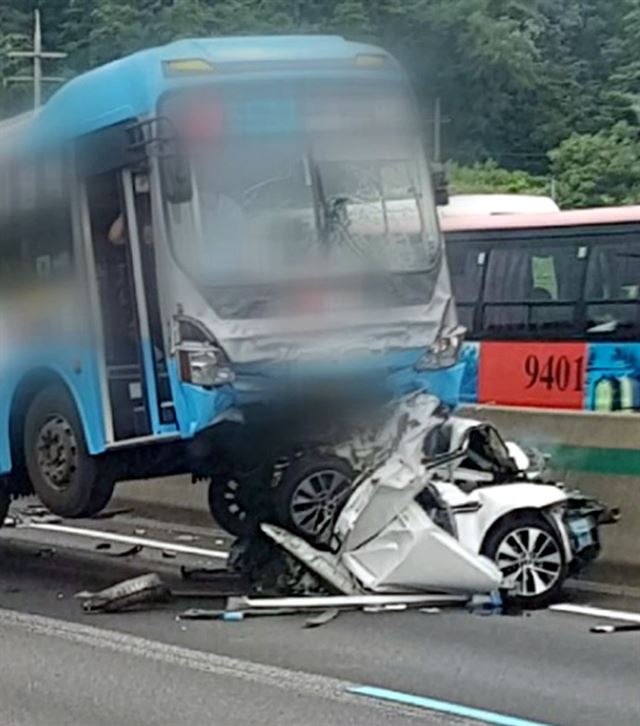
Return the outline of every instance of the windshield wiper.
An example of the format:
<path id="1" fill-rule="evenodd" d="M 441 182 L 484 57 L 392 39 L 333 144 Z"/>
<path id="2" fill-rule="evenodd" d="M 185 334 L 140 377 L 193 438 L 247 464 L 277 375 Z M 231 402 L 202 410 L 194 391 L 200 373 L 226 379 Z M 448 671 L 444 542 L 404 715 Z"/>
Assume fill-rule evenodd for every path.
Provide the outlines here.
<path id="1" fill-rule="evenodd" d="M 327 249 L 330 245 L 331 232 L 329 224 L 330 213 L 326 197 L 321 173 L 318 165 L 312 153 L 309 152 L 305 160 L 310 180 L 312 192 L 315 222 L 319 237 Z"/>

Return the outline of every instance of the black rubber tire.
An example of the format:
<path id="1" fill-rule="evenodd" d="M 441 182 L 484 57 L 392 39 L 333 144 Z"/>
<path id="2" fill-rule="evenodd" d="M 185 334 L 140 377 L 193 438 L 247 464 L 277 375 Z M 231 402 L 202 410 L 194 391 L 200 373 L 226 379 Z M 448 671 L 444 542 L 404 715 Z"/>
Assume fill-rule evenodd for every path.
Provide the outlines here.
<path id="1" fill-rule="evenodd" d="M 9 509 L 11 498 L 9 494 L 5 490 L 0 490 L 0 528 L 3 525 Z"/>
<path id="2" fill-rule="evenodd" d="M 539 595 L 527 596 L 516 594 L 502 593 L 508 604 L 522 609 L 533 610 L 547 607 L 560 598 L 568 570 L 562 539 L 553 524 L 541 514 L 531 512 L 515 513 L 516 514 L 504 518 L 488 534 L 480 551 L 494 562 L 500 545 L 508 535 L 516 530 L 528 527 L 534 527 L 546 533 L 554 540 L 560 554 L 561 562 L 559 576 L 553 585 L 547 590 Z"/>
<path id="3" fill-rule="evenodd" d="M 229 533 L 237 537 L 246 537 L 255 533 L 260 522 L 273 521 L 273 508 L 270 499 L 270 491 L 268 487 L 244 481 L 229 474 L 218 474 L 210 478 L 208 488 L 208 501 L 210 513 L 217 524 Z"/>
<path id="4" fill-rule="evenodd" d="M 280 481 L 274 492 L 274 501 L 276 518 L 279 524 L 293 533 L 304 538 L 316 546 L 326 546 L 328 542 L 326 536 L 321 537 L 299 528 L 294 520 L 292 509 L 299 486 L 306 480 L 314 474 L 327 471 L 334 471 L 343 476 L 351 483 L 354 478 L 354 473 L 350 464 L 345 460 L 337 456 L 318 453 L 308 453 L 293 461 L 284 472 Z M 350 486 L 344 493 L 336 507 L 332 520 L 334 524 L 351 491 Z"/>
<path id="5" fill-rule="evenodd" d="M 107 505 L 113 493 L 114 481 L 105 471 L 100 471 L 99 462 L 88 453 L 81 422 L 72 398 L 63 386 L 54 384 L 42 390 L 33 400 L 26 414 L 23 445 L 27 471 L 35 493 L 46 507 L 59 516 L 71 518 L 89 517 L 97 513 Z M 49 425 L 55 420 L 64 430 L 72 462 L 68 468 L 63 485 L 57 486 L 42 468 L 38 457 L 38 441 L 44 427 Z"/>

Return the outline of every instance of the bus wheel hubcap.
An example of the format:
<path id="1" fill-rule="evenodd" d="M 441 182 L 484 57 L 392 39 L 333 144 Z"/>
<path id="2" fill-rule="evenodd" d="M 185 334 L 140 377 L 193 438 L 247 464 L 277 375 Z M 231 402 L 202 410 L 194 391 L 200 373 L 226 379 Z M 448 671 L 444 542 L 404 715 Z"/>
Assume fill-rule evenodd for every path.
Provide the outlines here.
<path id="1" fill-rule="evenodd" d="M 77 468 L 77 443 L 72 428 L 63 416 L 55 415 L 49 419 L 41 429 L 37 440 L 37 459 L 39 468 L 43 476 L 50 485 L 59 490 L 63 490 L 68 487 Z"/>

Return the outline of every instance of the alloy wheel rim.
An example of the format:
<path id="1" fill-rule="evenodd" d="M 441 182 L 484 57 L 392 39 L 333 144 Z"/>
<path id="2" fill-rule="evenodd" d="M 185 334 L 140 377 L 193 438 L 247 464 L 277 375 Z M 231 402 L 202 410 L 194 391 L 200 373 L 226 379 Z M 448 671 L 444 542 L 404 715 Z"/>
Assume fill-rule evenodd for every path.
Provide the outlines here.
<path id="1" fill-rule="evenodd" d="M 562 556 L 557 539 L 543 529 L 533 526 L 529 526 L 516 529 L 507 534 L 498 547 L 496 554 L 496 562 L 505 579 L 505 584 L 516 592 L 520 596 L 530 598 L 542 595 L 552 589 L 559 580 L 562 569 Z"/>
<path id="2" fill-rule="evenodd" d="M 290 507 L 291 520 L 298 530 L 306 534 L 322 540 L 327 538 L 330 533 L 330 528 L 334 521 L 350 491 L 350 480 L 342 473 L 333 469 L 315 471 L 300 482 L 294 494 Z"/>

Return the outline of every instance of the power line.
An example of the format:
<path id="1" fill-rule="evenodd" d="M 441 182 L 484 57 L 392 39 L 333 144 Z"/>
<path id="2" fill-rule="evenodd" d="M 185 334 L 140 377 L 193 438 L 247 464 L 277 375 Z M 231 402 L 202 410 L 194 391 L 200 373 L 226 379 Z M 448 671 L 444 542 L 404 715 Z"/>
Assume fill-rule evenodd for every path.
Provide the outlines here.
<path id="1" fill-rule="evenodd" d="M 33 83 L 33 99 L 34 109 L 40 108 L 42 100 L 42 83 L 59 83 L 65 80 L 60 77 L 42 75 L 42 61 L 47 60 L 62 59 L 66 58 L 68 54 L 63 52 L 48 51 L 43 51 L 42 44 L 41 22 L 39 9 L 35 9 L 34 16 L 33 51 L 14 51 L 7 54 L 9 58 L 28 58 L 33 60 L 33 75 L 20 75 L 8 77 L 5 82 L 10 83 Z"/>

